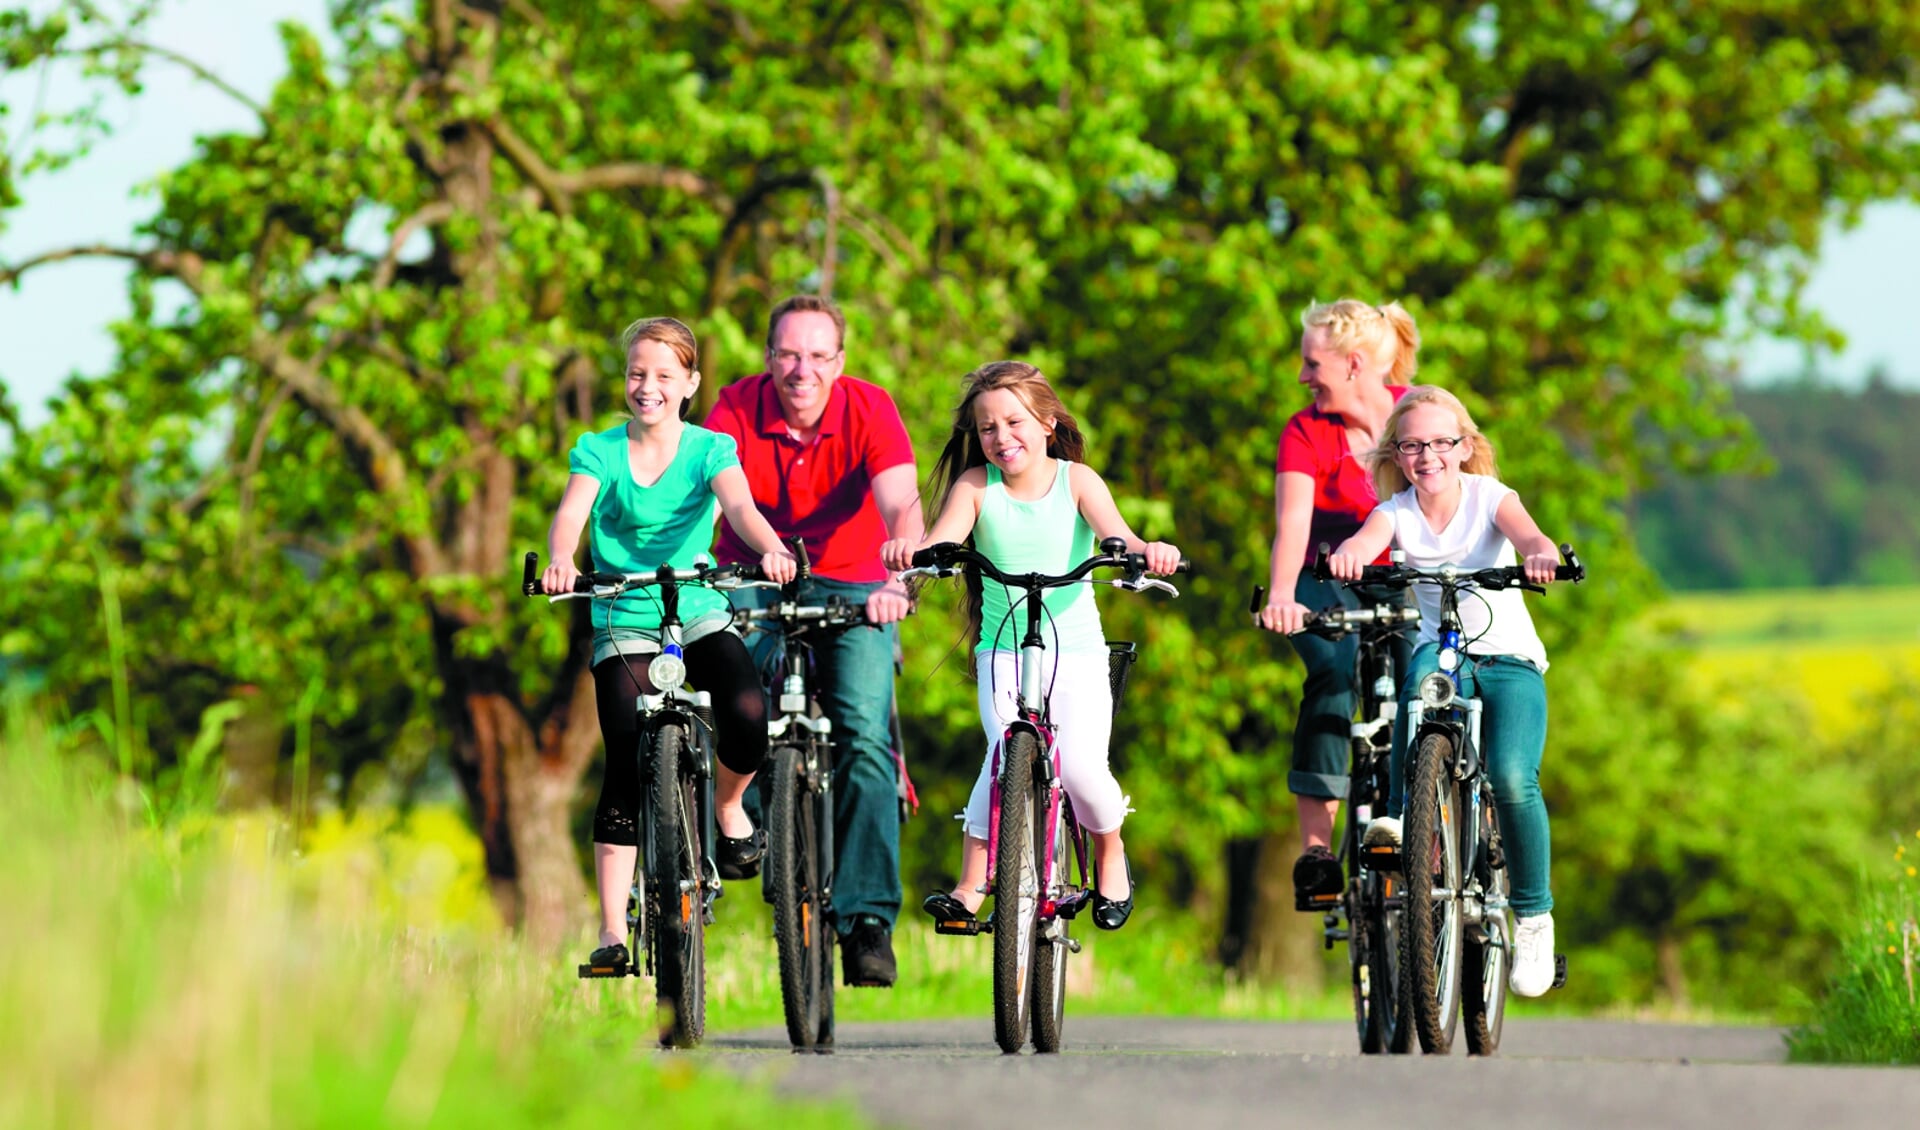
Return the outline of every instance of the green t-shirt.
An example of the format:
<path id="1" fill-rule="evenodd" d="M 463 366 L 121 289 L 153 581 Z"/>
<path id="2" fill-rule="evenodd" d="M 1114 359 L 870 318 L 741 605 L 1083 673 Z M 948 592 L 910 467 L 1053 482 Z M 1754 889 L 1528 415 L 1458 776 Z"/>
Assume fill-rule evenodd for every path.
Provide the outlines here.
<path id="1" fill-rule="evenodd" d="M 1069 460 L 1056 460 L 1056 477 L 1047 494 L 1038 500 L 1023 501 L 1008 495 L 999 468 L 990 465 L 973 535 L 977 549 L 1004 572 L 1061 575 L 1093 555 L 1093 532 L 1073 500 Z M 1043 597 L 1042 634 L 1048 648 L 1058 653 L 1103 653 L 1106 647 L 1097 606 L 1090 586 L 1075 585 L 1047 590 Z M 1017 651 L 1026 632 L 1025 590 L 1013 591 L 998 582 L 982 577 L 981 635 L 975 654 L 998 650 Z"/>
<path id="2" fill-rule="evenodd" d="M 698 557 L 711 554 L 718 503 L 711 487 L 713 477 L 727 468 L 740 466 L 734 437 L 685 423 L 675 457 L 653 485 L 643 486 L 635 481 L 628 456 L 629 442 L 624 424 L 606 431 L 581 435 L 569 455 L 570 472 L 595 479 L 599 485 L 590 522 L 593 571 L 627 573 L 650 571 L 662 565 L 691 569 Z M 616 627 L 657 631 L 661 619 L 656 587 L 632 592 L 615 602 L 594 601 L 592 615 L 596 631 Z M 680 587 L 679 619 L 686 624 L 701 616 L 729 611 L 726 595 L 701 586 Z"/>

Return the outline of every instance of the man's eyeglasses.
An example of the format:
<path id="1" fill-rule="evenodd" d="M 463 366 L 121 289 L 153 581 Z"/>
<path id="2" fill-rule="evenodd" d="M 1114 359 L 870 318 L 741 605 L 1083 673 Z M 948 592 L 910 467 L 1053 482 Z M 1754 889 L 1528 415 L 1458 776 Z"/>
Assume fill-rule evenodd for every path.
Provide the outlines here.
<path id="1" fill-rule="evenodd" d="M 829 364 L 840 354 L 837 350 L 831 353 L 821 352 L 803 353 L 791 350 L 778 350 L 771 352 L 770 356 L 774 362 L 780 365 L 790 367 L 798 365 L 803 360 L 818 368 Z"/>
<path id="2" fill-rule="evenodd" d="M 1441 437 L 1426 441 L 1403 440 L 1395 443 L 1394 448 L 1400 455 L 1411 457 L 1418 456 L 1429 447 L 1437 454 L 1444 454 L 1463 441 L 1465 437 Z"/>

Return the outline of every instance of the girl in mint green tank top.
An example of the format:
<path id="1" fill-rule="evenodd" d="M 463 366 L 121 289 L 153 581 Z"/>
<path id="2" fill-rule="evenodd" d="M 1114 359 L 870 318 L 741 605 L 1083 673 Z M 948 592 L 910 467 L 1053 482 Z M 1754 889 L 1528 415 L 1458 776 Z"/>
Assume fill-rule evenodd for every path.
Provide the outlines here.
<path id="1" fill-rule="evenodd" d="M 919 547 L 972 538 L 976 549 L 1004 571 L 1062 574 L 1089 557 L 1099 540 L 1122 537 L 1129 552 L 1145 554 L 1150 572 L 1170 575 L 1180 562 L 1180 551 L 1169 543 L 1144 541 L 1129 528 L 1101 477 L 1084 464 L 1085 437 L 1041 372 L 1026 363 L 1006 361 L 984 365 L 968 375 L 953 434 L 936 467 L 936 480 L 945 484 L 941 513 L 920 543 L 898 538 L 882 547 L 887 566 L 905 570 Z M 1107 761 L 1112 711 L 1104 636 L 1090 586 L 1072 586 L 1047 593 L 1048 712 L 1055 729 L 1063 782 L 1078 820 L 1094 839 L 1096 871 L 1095 923 L 1106 930 L 1119 928 L 1132 910 L 1132 885 L 1119 830 L 1129 807 Z M 922 906 L 938 920 L 976 913 L 984 897 L 992 746 L 1013 717 L 1014 663 L 1025 624 L 1003 586 L 969 576 L 971 620 L 980 635 L 975 649 L 983 729 L 990 746 L 967 807 L 960 882 L 950 891 L 931 895 Z"/>

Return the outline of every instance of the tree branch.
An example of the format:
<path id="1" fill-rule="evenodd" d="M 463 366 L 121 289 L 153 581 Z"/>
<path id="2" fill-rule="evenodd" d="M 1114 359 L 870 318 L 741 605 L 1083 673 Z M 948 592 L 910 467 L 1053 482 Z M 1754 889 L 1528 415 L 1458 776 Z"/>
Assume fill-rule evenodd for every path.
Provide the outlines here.
<path id="1" fill-rule="evenodd" d="M 11 267 L 0 265 L 0 286 L 14 284 L 30 270 L 52 263 L 81 258 L 118 258 L 150 266 L 163 273 L 173 273 L 175 264 L 181 257 L 170 251 L 156 250 L 143 251 L 131 248 L 102 244 L 88 244 L 65 248 L 35 256 Z"/>
<path id="2" fill-rule="evenodd" d="M 440 200 L 426 205 L 408 217 L 394 230 L 389 247 L 372 275 L 372 286 L 376 291 L 385 289 L 391 284 L 403 246 L 417 230 L 445 222 L 453 217 L 454 209 L 448 201 Z"/>
<path id="3" fill-rule="evenodd" d="M 208 68 L 189 57 L 171 49 L 143 41 L 128 39 L 117 39 L 86 47 L 75 48 L 55 53 L 63 56 L 93 59 L 115 50 L 123 50 L 143 55 L 151 55 L 176 64 L 246 107 L 265 123 L 270 117 L 267 107 L 232 85 Z"/>
<path id="4" fill-rule="evenodd" d="M 494 118 L 480 123 L 515 169 L 538 189 L 550 208 L 562 215 L 570 214 L 574 197 L 584 192 L 635 187 L 662 187 L 711 200 L 724 211 L 732 206 L 725 193 L 713 182 L 692 171 L 663 165 L 637 162 L 613 163 L 583 170 L 561 171 L 552 167 L 502 119 Z"/>

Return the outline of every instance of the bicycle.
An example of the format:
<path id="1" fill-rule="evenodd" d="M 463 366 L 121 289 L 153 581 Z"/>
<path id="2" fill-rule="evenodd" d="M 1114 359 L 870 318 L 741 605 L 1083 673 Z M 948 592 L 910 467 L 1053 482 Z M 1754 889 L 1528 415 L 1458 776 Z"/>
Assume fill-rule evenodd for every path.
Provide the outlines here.
<path id="1" fill-rule="evenodd" d="M 1515 588 L 1542 593 L 1518 565 L 1464 571 L 1450 565 L 1430 570 L 1396 564 L 1363 567 L 1359 583 L 1401 589 L 1417 584 L 1437 585 L 1441 597 L 1439 669 L 1422 678 L 1409 709 L 1406 728 L 1409 738 L 1403 844 L 1373 845 L 1361 853 L 1367 867 L 1403 874 L 1405 915 L 1402 936 L 1403 1004 L 1411 1016 L 1423 1052 L 1446 1055 L 1464 1014 L 1468 1053 L 1487 1056 L 1497 1050 L 1502 1031 L 1514 931 L 1503 848 L 1491 784 L 1486 780 L 1480 755 L 1481 701 L 1464 693 L 1461 670 L 1465 647 L 1458 601 L 1462 590 Z M 1586 572 L 1570 546 L 1563 544 L 1555 579 L 1580 583 Z M 1566 983 L 1565 957 L 1556 953 L 1554 988 Z M 1315 564 L 1315 577 L 1330 579 L 1324 545 Z"/>
<path id="2" fill-rule="evenodd" d="M 1336 605 L 1308 615 L 1304 630 L 1331 640 L 1358 633 L 1355 680 L 1361 700 L 1359 718 L 1349 723 L 1351 755 L 1345 825 L 1336 854 L 1349 879 L 1340 893 L 1296 896 L 1296 910 L 1324 913 L 1324 945 L 1330 950 L 1337 941 L 1347 941 L 1355 1021 L 1363 1054 L 1410 1051 L 1410 1033 L 1399 1005 L 1401 990 L 1400 937 L 1403 902 L 1395 873 L 1363 867 L 1361 843 L 1365 827 L 1376 811 L 1385 812 L 1389 801 L 1392 733 L 1399 706 L 1395 646 L 1419 619 L 1418 610 L 1396 602 L 1381 601 L 1353 609 Z M 1249 610 L 1256 617 L 1265 603 L 1265 586 L 1255 586 Z"/>
<path id="3" fill-rule="evenodd" d="M 642 739 L 639 754 L 645 800 L 639 812 L 639 853 L 627 911 L 629 954 L 645 953 L 644 973 L 654 981 L 656 1004 L 665 1013 L 659 1039 L 664 1046 L 690 1048 L 701 1043 L 705 1020 L 704 935 L 723 887 L 711 851 L 716 834 L 713 782 L 716 730 L 708 692 L 687 690 L 678 597 L 680 586 L 694 584 L 724 591 L 743 586 L 769 587 L 757 567 L 697 565 L 689 570 L 665 566 L 643 573 L 585 573 L 576 578 L 573 592 L 547 596 L 551 603 L 583 598 L 614 601 L 652 586 L 661 608 L 660 651 L 650 657 L 646 674 L 654 692 L 639 696 Z M 633 963 L 578 966 L 580 978 L 641 977 L 641 968 Z M 541 595 L 537 552 L 524 555 L 522 594 Z"/>
<path id="4" fill-rule="evenodd" d="M 837 939 L 832 894 L 835 861 L 832 727 L 814 702 L 811 680 L 814 668 L 812 641 L 820 635 L 868 625 L 864 607 L 833 596 L 823 605 L 804 605 L 794 598 L 811 571 L 803 542 L 792 540 L 800 571 L 774 606 L 735 609 L 734 622 L 744 627 L 758 624 L 781 633 L 784 641 L 783 671 L 773 694 L 775 709 L 768 723 L 770 750 L 758 784 L 764 789 L 768 851 L 762 878 L 764 899 L 773 906 L 783 1010 L 789 1039 L 796 1051 L 831 1051 L 834 1041 L 834 984 L 832 951 Z"/>
<path id="5" fill-rule="evenodd" d="M 1178 590 L 1167 582 L 1145 576 L 1145 556 L 1126 553 L 1123 539 L 1107 538 L 1098 553 L 1062 575 L 1006 574 L 972 548 L 948 542 L 917 551 L 903 576 L 951 576 L 968 567 L 1025 595 L 1027 628 L 1020 647 L 1017 713 L 996 745 L 992 756 L 987 890 L 996 899 L 991 918 L 936 922 L 937 933 L 970 936 L 988 932 L 994 936 L 995 1041 L 1005 1054 L 1017 1054 L 1030 1036 L 1036 1053 L 1058 1052 L 1064 1023 L 1066 958 L 1081 947 L 1070 935 L 1070 921 L 1092 901 L 1088 833 L 1078 824 L 1061 783 L 1059 754 L 1043 688 L 1042 593 L 1075 584 L 1103 584 L 1132 591 L 1159 590 L 1178 597 Z M 1109 643 L 1109 676 L 1116 689 L 1124 687 L 1125 671 L 1135 653 L 1131 644 Z M 1104 567 L 1126 570 L 1119 579 L 1093 579 L 1089 574 Z M 1070 848 L 1077 866 L 1077 883 L 1065 858 Z M 1190 572 L 1190 563 L 1183 559 L 1178 572 Z M 1011 861 L 1011 875 L 998 868 Z"/>

